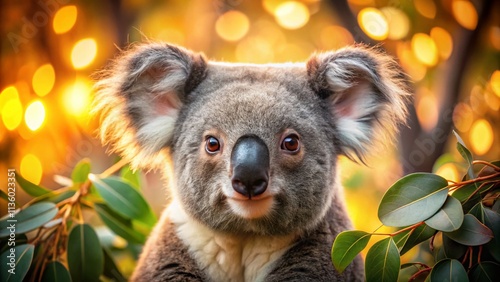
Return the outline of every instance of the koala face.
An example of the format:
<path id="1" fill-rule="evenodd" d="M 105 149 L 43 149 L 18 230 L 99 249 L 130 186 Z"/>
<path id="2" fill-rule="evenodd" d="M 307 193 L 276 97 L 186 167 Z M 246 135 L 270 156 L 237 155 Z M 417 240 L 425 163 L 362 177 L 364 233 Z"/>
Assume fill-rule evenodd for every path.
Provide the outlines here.
<path id="1" fill-rule="evenodd" d="M 324 216 L 337 192 L 336 165 L 337 157 L 341 154 L 362 159 L 365 153 L 376 145 L 378 140 L 386 139 L 405 115 L 404 104 L 407 94 L 402 77 L 388 57 L 369 49 L 358 47 L 313 56 L 306 64 L 256 65 L 229 64 L 208 62 L 201 56 L 172 45 L 153 44 L 140 46 L 125 53 L 97 84 L 96 110 L 102 112 L 101 137 L 137 167 L 163 166 L 166 152 L 171 155 L 174 170 L 173 193 L 188 214 L 211 229 L 237 234 L 280 235 L 306 231 L 316 225 Z"/>

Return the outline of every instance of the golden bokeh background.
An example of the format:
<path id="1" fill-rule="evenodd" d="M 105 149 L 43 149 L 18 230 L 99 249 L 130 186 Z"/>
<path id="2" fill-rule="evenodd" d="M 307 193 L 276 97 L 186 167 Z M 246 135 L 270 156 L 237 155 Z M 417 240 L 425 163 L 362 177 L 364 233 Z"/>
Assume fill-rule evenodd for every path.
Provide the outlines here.
<path id="1" fill-rule="evenodd" d="M 69 176 L 74 165 L 82 158 L 91 158 L 95 173 L 103 171 L 116 160 L 116 156 L 108 156 L 96 138 L 97 121 L 89 117 L 89 106 L 93 98 L 91 74 L 100 69 L 127 44 L 139 41 L 167 41 L 204 53 L 211 59 L 235 62 L 267 63 L 306 60 L 312 52 L 338 49 L 359 41 L 378 45 L 396 58 L 413 81 L 416 124 L 424 134 L 440 128 L 440 117 L 448 120 L 477 158 L 488 160 L 500 159 L 500 21 L 500 5 L 495 1 L 443 0 L 416 0 L 412 1 L 368 0 L 333 1 L 307 0 L 284 1 L 276 0 L 193 0 L 189 1 L 121 0 L 104 1 L 62 0 L 21 1 L 2 1 L 0 101 L 0 158 L 1 188 L 6 189 L 7 168 L 14 168 L 27 179 L 50 188 L 59 188 L 58 179 Z M 407 170 L 400 159 L 412 160 L 412 155 L 389 150 L 382 156 L 373 156 L 365 167 L 341 157 L 342 174 L 349 210 L 357 228 L 371 231 L 381 226 L 376 216 L 378 203 L 385 190 Z M 458 180 L 466 169 L 454 149 L 455 140 L 450 130 L 445 130 L 445 146 L 436 152 L 421 151 L 421 156 L 431 158 L 439 153 L 443 164 L 434 170 L 451 180 Z M 144 192 L 158 212 L 164 205 L 164 192 L 157 173 L 149 173 L 144 178 Z M 453 72 L 455 68 L 464 73 L 452 82 L 444 80 L 447 72 Z M 458 64 L 453 56 L 472 46 L 464 58 L 468 64 Z M 456 101 L 447 107 L 450 97 L 443 94 L 454 84 L 458 90 L 451 93 Z M 29 198 L 18 188 L 18 202 L 25 203 Z M 471 43 L 466 40 L 468 34 L 476 34 Z"/>

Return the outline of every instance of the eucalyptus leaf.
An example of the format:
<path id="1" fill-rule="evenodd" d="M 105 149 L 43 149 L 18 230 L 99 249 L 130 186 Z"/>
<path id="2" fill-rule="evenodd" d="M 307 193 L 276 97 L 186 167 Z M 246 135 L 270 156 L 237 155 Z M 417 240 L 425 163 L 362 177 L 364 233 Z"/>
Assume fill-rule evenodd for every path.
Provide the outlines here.
<path id="1" fill-rule="evenodd" d="M 425 221 L 428 226 L 432 228 L 440 231 L 449 232 L 456 230 L 460 227 L 463 221 L 464 216 L 461 204 L 458 200 L 452 197 L 448 196 L 442 208 L 435 214 L 430 218 Z"/>
<path id="2" fill-rule="evenodd" d="M 446 200 L 448 192 L 448 182 L 443 178 L 437 175 L 426 173 L 415 173 L 406 176 L 397 181 L 384 195 L 379 206 L 378 216 L 382 223 L 387 226 L 392 226 L 399 227 L 408 226 L 426 220 L 436 213 L 443 205 Z"/>
<path id="3" fill-rule="evenodd" d="M 469 277 L 471 282 L 493 282 L 498 281 L 498 271 L 500 268 L 500 264 L 499 264 L 492 262 L 480 262 L 480 263 L 476 265 L 472 271 L 470 272 Z"/>
<path id="4" fill-rule="evenodd" d="M 69 270 L 73 281 L 98 281 L 103 271 L 103 266 L 104 260 L 102 251 L 97 234 L 95 232 L 91 226 L 87 224 L 77 224 L 72 229 L 69 235 L 68 240 L 67 253 Z"/>
<path id="5" fill-rule="evenodd" d="M 71 281 L 71 277 L 69 272 L 67 268 L 61 263 L 57 261 L 52 261 L 46 265 L 42 278 L 42 281 L 51 282 L 62 282 Z"/>
<path id="6" fill-rule="evenodd" d="M 398 280 L 400 265 L 400 256 L 396 245 L 390 236 L 374 244 L 370 249 L 366 257 L 365 267 L 366 281 L 369 282 L 373 281 L 380 282 L 394 282 Z"/>
<path id="7" fill-rule="evenodd" d="M 394 235 L 393 238 L 394 241 L 397 246 L 399 251 L 401 251 L 405 245 L 409 238 L 411 234 L 414 230 L 408 230 L 401 233 Z"/>
<path id="8" fill-rule="evenodd" d="M 30 244 L 25 244 L 14 247 L 14 251 L 15 252 L 11 253 L 10 249 L 7 250 L 0 255 L 0 262 L 2 274 L 2 281 L 6 282 L 11 281 L 23 281 L 23 279 L 26 275 L 31 265 L 32 259 L 33 259 L 34 245 Z M 11 260 L 10 256 L 12 256 L 13 253 L 15 257 Z"/>
<path id="9" fill-rule="evenodd" d="M 13 229 L 15 229 L 14 233 L 17 234 L 25 233 L 40 227 L 54 218 L 58 212 L 58 208 L 53 203 L 47 202 L 42 202 L 31 205 L 17 213 L 13 218 L 8 217 L 0 220 L 0 237 L 6 237 L 10 235 L 12 228 L 10 227 L 15 226 Z"/>
<path id="10" fill-rule="evenodd" d="M 462 264 L 457 260 L 453 259 L 443 259 L 436 264 L 431 271 L 430 276 L 430 282 L 434 281 L 439 282 L 443 281 L 464 282 L 468 282 L 467 273 L 464 268 Z"/>
<path id="11" fill-rule="evenodd" d="M 485 244 L 489 242 L 493 238 L 493 234 L 491 230 L 480 222 L 477 218 L 469 214 L 464 215 L 464 220 L 461 227 L 457 230 L 452 232 L 444 232 L 443 234 L 447 236 L 451 239 L 458 243 L 468 246 L 477 246 Z"/>
<path id="12" fill-rule="evenodd" d="M 38 197 L 52 192 L 52 190 L 50 190 L 41 186 L 35 184 L 29 181 L 24 178 L 19 174 L 15 174 L 17 175 L 15 176 L 16 180 L 20 186 L 25 192 L 31 196 L 36 197 Z"/>
<path id="13" fill-rule="evenodd" d="M 157 221 L 150 207 L 141 194 L 128 183 L 116 177 L 110 177 L 101 179 L 95 176 L 91 178 L 91 180 L 101 197 L 105 200 L 109 207 L 122 216 L 128 219 L 138 219 L 153 225 Z"/>
<path id="14" fill-rule="evenodd" d="M 146 239 L 145 235 L 133 229 L 132 225 L 130 220 L 124 218 L 120 215 L 112 210 L 107 205 L 103 204 L 96 203 L 94 206 L 96 211 L 101 219 L 106 225 L 110 229 L 117 235 L 132 243 L 139 244 L 144 244 Z"/>
<path id="15" fill-rule="evenodd" d="M 452 196 L 459 200 L 461 202 L 465 202 L 471 195 L 473 193 L 478 189 L 478 186 L 474 183 L 470 183 L 460 188 L 452 193 Z M 481 188 L 477 193 L 481 193 L 485 191 L 490 189 L 494 184 L 492 183 L 493 184 L 486 185 Z"/>
<path id="16" fill-rule="evenodd" d="M 103 275 L 113 280 L 114 281 L 122 282 L 126 282 L 127 280 L 120 271 L 116 265 L 111 255 L 107 249 L 103 248 L 104 260 L 104 266 Z"/>
<path id="17" fill-rule="evenodd" d="M 403 255 L 410 250 L 415 246 L 428 239 L 432 237 L 436 232 L 436 230 L 430 227 L 425 224 L 423 224 L 414 229 L 414 230 L 410 235 L 407 240 L 405 244 L 402 248 L 399 255 Z"/>
<path id="18" fill-rule="evenodd" d="M 337 236 L 334 241 L 331 253 L 332 260 L 335 267 L 341 274 L 345 269 L 354 259 L 366 246 L 370 240 L 371 234 L 363 231 L 344 231 Z"/>
<path id="19" fill-rule="evenodd" d="M 90 160 L 86 158 L 78 162 L 72 172 L 72 173 L 71 177 L 74 184 L 79 184 L 83 183 L 88 180 L 88 175 L 90 174 L 91 168 Z"/>
<path id="20" fill-rule="evenodd" d="M 443 240 L 442 248 L 445 258 L 458 259 L 462 257 L 465 253 L 467 249 L 467 247 L 452 240 L 450 238 L 446 236 L 442 236 L 442 242 Z"/>
<path id="21" fill-rule="evenodd" d="M 140 190 L 141 184 L 141 179 L 140 181 L 141 175 L 139 171 L 134 171 L 127 165 L 128 166 L 124 166 L 120 171 L 120 174 L 122 178 L 128 181 L 131 185 L 131 186 L 137 190 Z"/>
<path id="22" fill-rule="evenodd" d="M 16 234 L 15 238 L 13 241 L 4 239 L 0 241 L 0 253 L 2 253 L 12 247 L 21 245 L 26 244 L 28 243 L 28 239 L 26 235 L 24 234 Z"/>
<path id="23" fill-rule="evenodd" d="M 496 260 L 500 263 L 500 215 L 494 211 L 488 208 L 484 208 L 483 213 L 484 211 L 484 221 L 483 221 L 486 226 L 492 230 L 494 237 L 491 241 L 487 243 L 486 247 L 489 252 L 494 258 Z"/>

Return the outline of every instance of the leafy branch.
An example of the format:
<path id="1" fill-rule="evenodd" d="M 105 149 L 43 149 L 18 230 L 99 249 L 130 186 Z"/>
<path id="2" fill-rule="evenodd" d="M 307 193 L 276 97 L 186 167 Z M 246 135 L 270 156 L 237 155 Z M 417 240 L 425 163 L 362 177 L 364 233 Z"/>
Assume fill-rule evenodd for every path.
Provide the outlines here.
<path id="1" fill-rule="evenodd" d="M 495 273 L 500 265 L 500 200 L 500 161 L 490 162 L 479 160 L 473 160 L 472 155 L 458 135 L 457 149 L 468 164 L 468 173 L 458 182 L 449 181 L 436 174 L 428 173 L 416 173 L 405 176 L 390 187 L 381 200 L 378 211 L 378 216 L 383 225 L 400 229 L 391 233 L 380 233 L 355 230 L 340 233 L 334 241 L 332 249 L 332 259 L 334 266 L 339 272 L 343 271 L 361 251 L 365 249 L 372 235 L 387 236 L 376 243 L 368 250 L 365 263 L 365 272 L 367 281 L 397 281 L 402 271 L 409 275 L 408 281 L 424 279 L 431 281 L 492 281 Z M 435 265 L 429 266 L 418 262 L 401 265 L 401 256 L 410 250 L 429 239 L 429 249 L 434 253 Z M 440 242 L 436 248 L 435 244 L 437 237 Z"/>
<path id="2" fill-rule="evenodd" d="M 15 275 L 9 274 L 5 281 L 21 281 L 25 276 L 30 281 L 96 281 L 103 277 L 119 281 L 126 280 L 117 267 L 105 246 L 101 245 L 98 234 L 94 228 L 86 222 L 85 210 L 98 215 L 101 220 L 112 232 L 126 240 L 131 245 L 144 243 L 146 237 L 156 222 L 156 217 L 139 190 L 140 175 L 131 171 L 123 160 L 118 162 L 100 174 L 91 174 L 91 163 L 86 158 L 75 166 L 70 179 L 60 178 L 66 185 L 56 190 L 51 190 L 32 183 L 16 174 L 16 180 L 21 188 L 34 198 L 12 214 L 8 214 L 0 220 L 0 249 L 2 264 L 6 263 L 7 256 L 14 250 L 16 254 L 15 267 Z M 14 221 L 15 230 L 6 228 Z M 112 176 L 120 171 L 120 176 Z"/>

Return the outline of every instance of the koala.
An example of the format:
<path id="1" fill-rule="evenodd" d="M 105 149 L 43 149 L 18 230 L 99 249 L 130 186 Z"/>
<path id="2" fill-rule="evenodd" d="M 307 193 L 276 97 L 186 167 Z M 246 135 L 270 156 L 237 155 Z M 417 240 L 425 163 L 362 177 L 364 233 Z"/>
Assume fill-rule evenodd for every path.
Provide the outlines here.
<path id="1" fill-rule="evenodd" d="M 166 176 L 171 195 L 169 203 L 145 245 L 131 280 L 136 281 L 364 281 L 363 263 L 359 257 L 341 274 L 332 265 L 330 254 L 333 240 L 342 231 L 352 228 L 346 209 L 339 177 L 338 156 L 344 155 L 352 159 L 363 161 L 368 152 L 390 140 L 406 116 L 406 101 L 409 94 L 405 76 L 390 57 L 378 51 L 361 45 L 312 55 L 306 63 L 264 64 L 260 65 L 208 61 L 204 55 L 165 43 L 143 43 L 129 48 L 102 72 L 96 85 L 95 110 L 101 114 L 100 134 L 103 142 L 137 168 L 161 170 Z"/>

